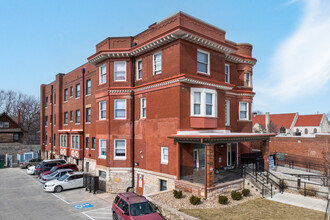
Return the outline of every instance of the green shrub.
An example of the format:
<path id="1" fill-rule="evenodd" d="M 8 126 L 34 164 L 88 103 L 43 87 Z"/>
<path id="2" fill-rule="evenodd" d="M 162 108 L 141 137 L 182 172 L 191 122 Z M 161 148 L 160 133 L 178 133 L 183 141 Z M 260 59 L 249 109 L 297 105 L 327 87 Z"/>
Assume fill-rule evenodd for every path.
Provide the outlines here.
<path id="1" fill-rule="evenodd" d="M 220 204 L 224 204 L 223 205 L 228 203 L 228 197 L 226 196 L 219 196 L 218 201 Z"/>
<path id="2" fill-rule="evenodd" d="M 190 203 L 194 205 L 197 205 L 201 203 L 201 198 L 200 198 L 196 196 L 192 195 L 190 198 Z"/>
<path id="3" fill-rule="evenodd" d="M 232 191 L 231 194 L 232 199 L 235 200 L 241 200 L 242 198 L 242 193 L 240 192 Z"/>
<path id="4" fill-rule="evenodd" d="M 173 194 L 176 199 L 178 199 L 182 198 L 183 195 L 181 190 L 175 190 L 174 189 Z"/>
<path id="5" fill-rule="evenodd" d="M 248 189 L 243 189 L 242 192 L 243 196 L 245 196 L 245 197 L 249 195 L 250 194 L 250 190 Z"/>

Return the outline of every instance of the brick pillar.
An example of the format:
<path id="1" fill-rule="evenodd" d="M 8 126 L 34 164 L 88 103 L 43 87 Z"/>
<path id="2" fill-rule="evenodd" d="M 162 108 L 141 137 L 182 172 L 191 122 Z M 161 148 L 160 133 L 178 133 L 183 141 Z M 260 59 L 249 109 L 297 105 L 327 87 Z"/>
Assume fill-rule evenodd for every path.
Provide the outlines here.
<path id="1" fill-rule="evenodd" d="M 261 145 L 261 149 L 264 161 L 264 168 L 267 170 L 269 170 L 269 154 L 270 156 L 269 147 L 269 140 L 265 141 L 262 141 Z"/>
<path id="2" fill-rule="evenodd" d="M 211 187 L 214 186 L 214 145 L 206 144 L 205 147 L 205 165 L 206 181 L 207 179 L 206 184 L 207 187 Z"/>

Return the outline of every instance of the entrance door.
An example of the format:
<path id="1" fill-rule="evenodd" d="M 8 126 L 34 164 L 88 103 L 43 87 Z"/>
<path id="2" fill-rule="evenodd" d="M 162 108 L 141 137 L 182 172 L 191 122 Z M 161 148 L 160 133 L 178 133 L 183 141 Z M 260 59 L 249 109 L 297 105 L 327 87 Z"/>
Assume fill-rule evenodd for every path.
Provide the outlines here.
<path id="1" fill-rule="evenodd" d="M 137 174 L 137 194 L 142 195 L 143 195 L 144 181 L 144 175 L 141 174 Z"/>
<path id="2" fill-rule="evenodd" d="M 233 143 L 231 144 L 227 144 L 227 166 L 233 166 L 238 165 L 238 145 L 237 143 Z"/>
<path id="3" fill-rule="evenodd" d="M 198 149 L 194 149 L 193 152 L 193 161 L 194 159 L 193 164 L 194 170 L 201 170 L 205 169 L 205 153 L 204 149 L 200 148 Z"/>

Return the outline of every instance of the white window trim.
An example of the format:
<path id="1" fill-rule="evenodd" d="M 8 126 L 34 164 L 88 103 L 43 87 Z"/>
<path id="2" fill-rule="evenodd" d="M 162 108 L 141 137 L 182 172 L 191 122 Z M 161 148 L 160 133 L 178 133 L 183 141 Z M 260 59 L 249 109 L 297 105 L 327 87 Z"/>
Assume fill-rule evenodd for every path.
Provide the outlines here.
<path id="1" fill-rule="evenodd" d="M 105 118 L 102 118 L 101 115 L 101 103 L 104 102 L 105 102 L 105 112 L 107 108 L 106 107 L 106 100 L 101 100 L 103 101 L 99 101 L 99 120 L 106 120 L 106 115 Z"/>
<path id="2" fill-rule="evenodd" d="M 99 157 L 98 158 L 102 159 L 106 159 L 106 155 L 102 155 L 101 152 L 101 142 L 104 141 L 106 142 L 106 151 L 107 149 L 107 143 L 106 139 L 99 139 Z M 107 155 L 107 150 L 106 153 Z"/>
<path id="3" fill-rule="evenodd" d="M 244 102 L 246 101 L 242 102 L 239 102 L 239 120 L 244 121 L 248 121 L 249 119 L 249 102 Z M 247 115 L 246 113 L 247 117 L 248 118 L 241 118 L 240 114 L 241 108 L 241 103 L 247 103 Z"/>
<path id="4" fill-rule="evenodd" d="M 114 119 L 121 120 L 126 120 L 127 110 L 127 103 L 126 99 L 115 99 L 114 102 Z M 125 100 L 125 117 L 116 117 L 116 101 L 118 101 L 119 100 Z"/>
<path id="5" fill-rule="evenodd" d="M 115 139 L 114 142 L 114 160 L 126 160 L 127 154 L 127 146 L 126 139 Z M 124 141 L 125 143 L 125 156 L 116 156 L 116 141 Z"/>
<path id="6" fill-rule="evenodd" d="M 108 77 L 105 77 L 105 82 L 101 82 L 101 77 L 102 79 L 101 74 L 101 70 L 104 66 L 106 70 L 105 72 L 105 76 L 107 73 L 107 69 L 106 64 L 101 64 L 103 65 L 99 66 L 99 85 L 105 84 L 107 80 L 106 78 Z"/>
<path id="7" fill-rule="evenodd" d="M 197 72 L 200 73 L 210 75 L 210 53 L 206 51 L 198 49 L 197 50 L 197 61 L 196 59 L 197 63 Z M 198 52 L 199 52 L 203 53 L 208 54 L 208 59 L 207 70 L 206 74 L 205 72 L 202 72 L 198 71 Z"/>
<path id="8" fill-rule="evenodd" d="M 162 73 L 162 51 L 161 51 L 154 53 L 152 57 L 153 61 L 153 75 L 157 75 Z M 156 69 L 155 71 L 155 61 L 154 63 L 155 59 L 156 54 L 157 55 L 160 54 L 161 56 L 161 65 L 160 72 L 159 73 L 155 73 Z"/>
<path id="9" fill-rule="evenodd" d="M 226 116 L 225 121 L 225 126 L 230 126 L 230 100 L 225 100 L 225 118 Z"/>
<path id="10" fill-rule="evenodd" d="M 216 90 L 214 90 L 203 88 L 190 88 L 191 98 L 190 102 L 191 110 L 190 116 L 203 117 L 217 117 L 217 94 Z M 201 104 L 200 102 L 201 108 L 201 114 L 197 115 L 194 114 L 194 93 L 196 92 L 200 92 L 201 94 Z M 213 94 L 212 97 L 212 115 L 206 115 L 206 93 L 210 93 Z"/>
<path id="11" fill-rule="evenodd" d="M 225 64 L 225 70 L 226 71 L 226 67 L 228 67 L 228 82 L 226 82 L 226 81 L 225 79 L 225 83 L 228 83 L 230 84 L 230 65 L 229 64 Z M 226 76 L 226 72 L 225 73 Z M 226 80 L 226 77 L 225 78 Z"/>
<path id="12" fill-rule="evenodd" d="M 127 77 L 127 66 L 126 61 L 115 61 L 114 64 L 114 81 L 117 82 L 121 82 L 126 81 Z M 124 63 L 125 65 L 125 79 L 123 80 L 116 80 L 116 64 L 118 64 L 119 63 Z"/>
<path id="13" fill-rule="evenodd" d="M 80 149 L 80 135 L 71 135 L 71 149 Z M 78 147 L 75 146 L 74 148 L 72 143 L 74 143 L 72 141 L 73 137 L 79 138 L 78 139 Z"/>
<path id="14" fill-rule="evenodd" d="M 168 164 L 168 159 L 166 160 L 164 159 L 164 155 L 163 150 L 166 148 L 168 152 L 168 147 L 161 147 L 161 164 Z M 169 157 L 169 152 L 167 156 Z"/>
<path id="15" fill-rule="evenodd" d="M 142 74 L 140 79 L 139 77 L 139 74 L 138 63 L 141 62 L 141 72 L 142 70 L 142 59 L 140 59 L 136 61 L 136 80 L 141 80 L 142 78 Z"/>
<path id="16" fill-rule="evenodd" d="M 67 146 L 67 135 L 60 135 L 60 147 L 66 148 Z M 65 142 L 64 140 L 65 138 Z"/>
<path id="17" fill-rule="evenodd" d="M 144 117 L 143 114 L 143 100 L 145 100 L 145 106 L 146 104 L 145 108 L 147 108 L 146 97 L 142 97 L 141 99 L 140 97 L 140 117 L 141 119 L 145 119 L 146 118 L 146 114 Z"/>

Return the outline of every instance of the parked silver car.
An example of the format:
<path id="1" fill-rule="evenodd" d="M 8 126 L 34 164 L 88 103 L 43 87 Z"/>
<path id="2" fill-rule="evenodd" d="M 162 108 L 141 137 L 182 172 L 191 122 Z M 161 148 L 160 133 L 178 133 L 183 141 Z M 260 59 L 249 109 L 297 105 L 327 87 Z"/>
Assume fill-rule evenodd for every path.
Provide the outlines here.
<path id="1" fill-rule="evenodd" d="M 22 168 L 29 168 L 30 166 L 34 166 L 38 164 L 42 161 L 44 160 L 36 158 L 32 158 L 30 159 L 29 159 L 19 163 L 19 166 Z"/>
<path id="2" fill-rule="evenodd" d="M 71 173 L 74 171 L 71 169 L 60 169 L 62 170 L 58 170 L 54 172 L 49 175 L 44 176 L 38 180 L 42 183 L 46 183 L 48 181 L 52 180 L 57 179 L 69 173 Z"/>

